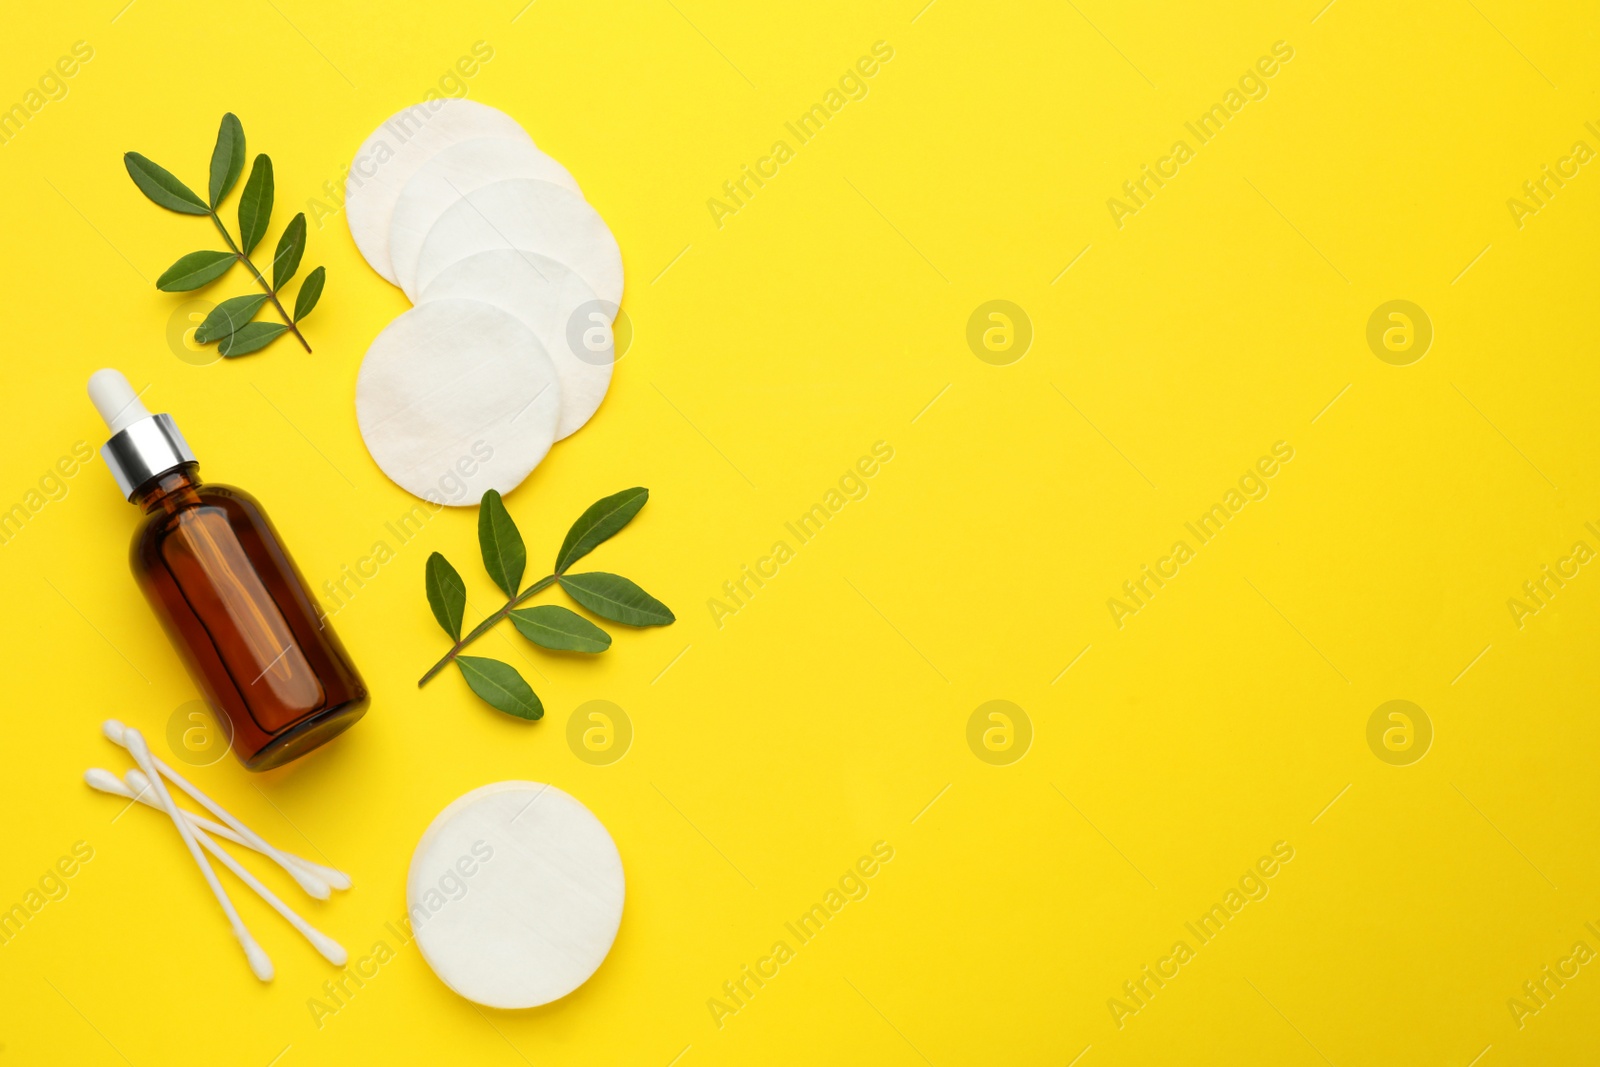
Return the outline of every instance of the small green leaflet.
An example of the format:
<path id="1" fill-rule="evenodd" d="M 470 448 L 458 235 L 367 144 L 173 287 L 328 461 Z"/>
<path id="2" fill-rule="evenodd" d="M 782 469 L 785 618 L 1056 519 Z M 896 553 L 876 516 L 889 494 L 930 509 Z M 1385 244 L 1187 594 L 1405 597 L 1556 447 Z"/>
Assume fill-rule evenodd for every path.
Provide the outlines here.
<path id="1" fill-rule="evenodd" d="M 179 213 L 204 216 L 209 214 L 209 209 L 204 201 L 168 171 L 136 152 L 129 152 L 124 155 L 125 167 L 135 184 L 149 199 L 160 206 Z"/>
<path id="2" fill-rule="evenodd" d="M 195 333 L 194 339 L 197 344 L 206 344 L 226 338 L 252 319 L 267 298 L 266 293 L 256 293 L 227 299 L 218 304 L 207 316 Z"/>
<path id="3" fill-rule="evenodd" d="M 170 211 L 207 218 L 221 234 L 228 251 L 194 251 L 178 259 L 158 279 L 156 288 L 168 292 L 191 292 L 222 278 L 236 261 L 241 261 L 264 292 L 243 294 L 217 302 L 193 335 L 198 344 L 218 343 L 221 356 L 239 356 L 261 349 L 286 332 L 293 334 L 309 354 L 312 349 L 296 325 L 317 306 L 325 288 L 326 270 L 319 266 L 303 277 L 292 317 L 287 309 L 285 289 L 301 268 L 307 242 L 306 215 L 298 214 L 288 223 L 277 244 L 270 273 L 272 283 L 250 258 L 269 232 L 275 197 L 274 172 L 269 156 L 257 154 L 236 203 L 239 228 L 237 243 L 219 213 L 219 208 L 240 182 L 247 158 L 245 133 L 237 115 L 229 111 L 222 116 L 209 161 L 205 199 L 164 168 L 137 152 L 126 152 L 122 159 L 132 181 L 149 200 Z M 269 302 L 280 322 L 258 322 L 254 319 Z"/>
<path id="4" fill-rule="evenodd" d="M 520 589 L 526 566 L 526 546 L 498 491 L 485 490 L 479 505 L 479 541 L 485 569 L 510 599 L 462 637 L 466 592 L 460 575 L 439 552 L 429 555 L 425 571 L 427 597 L 433 615 L 455 643 L 418 681 L 422 687 L 454 661 L 473 692 L 502 712 L 530 719 L 542 717 L 543 709 L 536 695 L 512 666 L 495 660 L 461 655 L 462 649 L 507 616 L 521 635 L 543 649 L 594 655 L 610 649 L 613 637 L 586 617 L 564 606 L 549 604 L 521 607 L 522 602 L 557 583 L 581 606 L 599 617 L 631 626 L 663 626 L 676 622 L 672 611 L 629 579 L 601 571 L 567 576 L 563 570 L 624 528 L 648 500 L 648 490 L 638 486 L 598 500 L 571 526 L 557 557 L 558 570 Z"/>
<path id="5" fill-rule="evenodd" d="M 219 351 L 222 356 L 229 357 L 244 355 L 256 351 L 265 346 L 288 329 L 286 324 L 273 322 L 250 322 L 241 327 L 219 344 Z"/>
<path id="6" fill-rule="evenodd" d="M 195 290 L 219 278 L 238 260 L 232 252 L 204 250 L 190 253 L 180 258 L 158 278 L 156 286 L 159 290 L 169 292 L 183 292 Z"/>
<path id="7" fill-rule="evenodd" d="M 436 620 L 454 640 L 459 642 L 466 601 L 464 582 L 453 566 L 439 552 L 434 552 L 428 558 L 425 569 L 426 595 Z"/>
<path id="8" fill-rule="evenodd" d="M 625 527 L 649 499 L 648 489 L 636 487 L 603 498 L 589 507 L 571 527 L 559 551 L 554 570 L 558 574 L 564 573 L 572 564 Z"/>
<path id="9" fill-rule="evenodd" d="M 615 622 L 633 626 L 647 626 L 668 625 L 675 621 L 675 617 L 669 609 L 633 582 L 621 576 L 604 572 L 592 572 L 578 575 L 562 575 L 560 585 L 579 604 L 597 615 Z"/>
<path id="10" fill-rule="evenodd" d="M 245 160 L 245 138 L 239 118 L 230 112 L 225 114 L 221 122 L 211 161 L 209 187 L 210 207 L 214 210 L 229 193 L 242 173 Z"/>
<path id="11" fill-rule="evenodd" d="M 304 213 L 299 213 L 291 221 L 280 238 L 273 260 L 273 289 L 278 290 L 293 277 L 298 269 L 304 251 L 306 236 L 306 221 Z"/>
<path id="12" fill-rule="evenodd" d="M 273 169 L 270 158 L 263 153 L 256 157 L 239 202 L 238 210 L 241 248 L 247 256 L 267 233 L 274 197 Z"/>
<path id="13" fill-rule="evenodd" d="M 611 638 L 603 630 L 569 609 L 556 605 L 543 605 L 532 608 L 517 609 L 510 612 L 510 617 L 519 632 L 533 642 L 549 649 L 587 653 L 601 653 L 611 646 Z"/>
<path id="14" fill-rule="evenodd" d="M 497 709 L 510 715 L 529 720 L 541 719 L 544 710 L 537 696 L 515 669 L 500 661 L 478 657 L 458 656 L 455 661 L 467 683 L 478 696 Z"/>
<path id="15" fill-rule="evenodd" d="M 526 564 L 526 550 L 521 535 L 506 509 L 499 493 L 491 488 L 482 497 L 479 516 L 479 540 L 485 567 L 492 579 L 509 597 L 517 594 Z"/>
<path id="16" fill-rule="evenodd" d="M 320 266 L 311 271 L 303 281 L 296 299 L 293 319 L 297 324 L 313 310 L 321 296 L 325 281 L 325 268 Z"/>

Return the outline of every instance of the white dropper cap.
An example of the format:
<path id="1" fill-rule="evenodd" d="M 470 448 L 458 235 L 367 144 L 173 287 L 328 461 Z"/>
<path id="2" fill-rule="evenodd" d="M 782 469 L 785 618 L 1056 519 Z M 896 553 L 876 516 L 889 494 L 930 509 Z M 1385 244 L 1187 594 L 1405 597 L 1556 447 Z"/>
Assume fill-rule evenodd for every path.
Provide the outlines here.
<path id="1" fill-rule="evenodd" d="M 106 368 L 95 372 L 88 380 L 88 395 L 113 435 L 120 432 L 133 422 L 151 416 L 125 376 L 118 370 Z"/>
<path id="2" fill-rule="evenodd" d="M 101 455 L 125 497 L 131 500 L 140 487 L 160 475 L 197 460 L 170 416 L 166 414 L 151 415 L 122 372 L 108 368 L 93 373 L 88 382 L 89 397 L 110 429 L 111 437 L 101 449 Z"/>

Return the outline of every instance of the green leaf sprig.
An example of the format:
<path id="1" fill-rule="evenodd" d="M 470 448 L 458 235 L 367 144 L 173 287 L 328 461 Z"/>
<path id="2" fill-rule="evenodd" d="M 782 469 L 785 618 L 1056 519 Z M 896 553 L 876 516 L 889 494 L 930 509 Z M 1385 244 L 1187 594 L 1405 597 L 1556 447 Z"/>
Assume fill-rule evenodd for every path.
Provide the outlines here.
<path id="1" fill-rule="evenodd" d="M 505 604 L 462 637 L 466 592 L 462 577 L 440 552 L 429 556 L 425 569 L 426 596 L 435 618 L 456 643 L 418 682 L 419 688 L 453 661 L 474 693 L 499 711 L 531 721 L 543 717 L 543 707 L 534 691 L 513 667 L 497 660 L 461 655 L 463 648 L 506 617 L 527 640 L 550 650 L 597 654 L 611 647 L 611 635 L 578 613 L 556 604 L 519 608 L 520 603 L 556 583 L 579 605 L 602 619 L 635 627 L 670 625 L 676 620 L 670 609 L 627 578 L 606 572 L 568 573 L 573 564 L 625 527 L 646 503 L 649 490 L 637 486 L 596 501 L 573 524 L 559 550 L 552 573 L 522 589 L 527 557 L 523 539 L 497 491 L 491 489 L 483 495 L 479 515 L 479 539 L 484 565 L 491 579 L 509 598 Z"/>
<path id="2" fill-rule="evenodd" d="M 218 343 L 221 356 L 232 357 L 258 351 L 286 332 L 293 334 L 309 354 L 312 350 L 297 326 L 317 304 L 325 284 L 325 269 L 319 265 L 301 283 L 292 316 L 285 310 L 279 295 L 298 270 L 306 246 L 305 214 L 297 214 L 285 229 L 273 255 L 271 284 L 249 257 L 268 231 L 274 196 L 273 168 L 269 156 L 257 154 L 238 202 L 239 242 L 235 242 L 217 212 L 243 172 L 246 158 L 245 139 L 240 120 L 230 112 L 223 117 L 211 159 L 207 200 L 200 197 L 171 173 L 137 152 L 124 153 L 124 164 L 135 185 L 155 204 L 177 213 L 211 218 L 229 250 L 201 250 L 181 256 L 155 283 L 162 292 L 189 292 L 203 287 L 224 276 L 235 263 L 243 263 L 263 291 L 225 299 L 214 308 L 194 334 L 197 344 Z M 252 321 L 268 300 L 283 322 Z"/>

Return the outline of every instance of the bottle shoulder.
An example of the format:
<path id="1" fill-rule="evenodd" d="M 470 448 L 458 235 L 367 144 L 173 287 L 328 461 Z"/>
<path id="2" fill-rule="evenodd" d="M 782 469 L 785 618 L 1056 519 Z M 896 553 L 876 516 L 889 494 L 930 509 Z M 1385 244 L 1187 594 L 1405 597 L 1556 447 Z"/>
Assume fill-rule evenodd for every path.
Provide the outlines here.
<path id="1" fill-rule="evenodd" d="M 144 515 L 133 534 L 131 552 L 134 559 L 148 558 L 156 552 L 163 541 L 184 522 L 207 513 L 213 513 L 235 529 L 252 528 L 258 532 L 270 531 L 271 524 L 257 500 L 244 490 L 221 483 L 203 483 L 189 490 L 182 501 L 169 508 L 159 508 Z"/>
<path id="2" fill-rule="evenodd" d="M 203 502 L 217 502 L 218 506 L 226 506 L 225 502 L 235 502 L 260 512 L 261 506 L 254 496 L 243 489 L 222 483 L 205 482 L 199 486 L 196 493 Z"/>

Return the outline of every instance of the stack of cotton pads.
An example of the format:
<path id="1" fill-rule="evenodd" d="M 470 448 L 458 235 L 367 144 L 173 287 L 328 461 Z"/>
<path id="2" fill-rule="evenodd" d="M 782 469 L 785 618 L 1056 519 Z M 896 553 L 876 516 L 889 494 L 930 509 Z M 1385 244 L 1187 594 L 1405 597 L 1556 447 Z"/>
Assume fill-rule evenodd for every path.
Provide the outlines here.
<path id="1" fill-rule="evenodd" d="M 395 319 L 372 343 L 359 370 L 356 401 L 358 421 L 367 449 L 387 476 L 412 494 L 442 503 L 473 504 L 487 488 L 509 493 L 540 463 L 553 443 L 575 432 L 595 413 L 609 386 L 614 358 L 610 330 L 624 288 L 620 250 L 610 231 L 565 168 L 538 149 L 518 123 L 494 108 L 459 98 L 416 105 L 391 116 L 359 149 L 347 179 L 345 211 L 352 237 L 372 268 L 404 291 L 415 306 Z M 465 486 L 447 500 L 444 486 Z"/>

